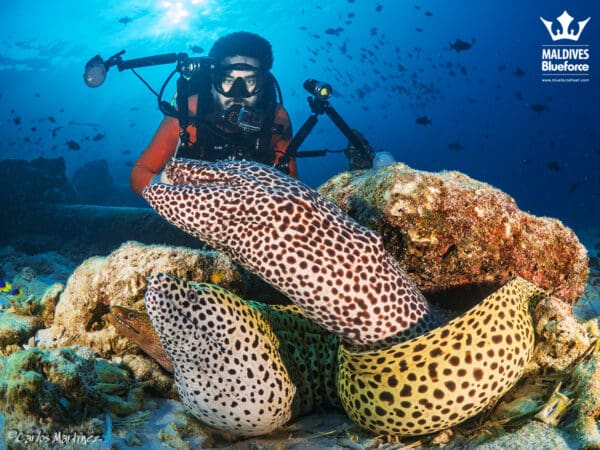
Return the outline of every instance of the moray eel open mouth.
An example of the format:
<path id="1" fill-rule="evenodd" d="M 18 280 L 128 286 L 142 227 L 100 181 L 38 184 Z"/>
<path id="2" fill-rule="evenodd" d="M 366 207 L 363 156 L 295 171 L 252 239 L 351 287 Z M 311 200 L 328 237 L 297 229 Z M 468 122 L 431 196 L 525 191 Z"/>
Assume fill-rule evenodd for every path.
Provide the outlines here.
<path id="1" fill-rule="evenodd" d="M 266 166 L 242 161 L 211 163 L 182 160 L 171 163 L 166 170 L 174 185 L 152 184 L 142 194 L 159 213 L 176 226 L 210 244 L 287 295 L 305 315 L 342 340 L 329 342 L 327 354 L 336 354 L 336 388 L 343 407 L 356 424 L 374 432 L 402 436 L 429 434 L 456 425 L 491 405 L 517 382 L 533 352 L 534 334 L 528 307 L 530 301 L 544 295 L 537 287 L 517 277 L 469 311 L 445 325 L 397 262 L 385 251 L 380 236 L 358 224 L 309 187 Z M 289 360 L 271 329 L 265 315 L 223 289 L 210 285 L 193 286 L 161 275 L 152 279 L 146 300 L 152 322 L 174 364 L 177 386 L 187 407 L 197 417 L 215 427 L 251 436 L 272 430 L 292 416 L 291 394 L 296 390 L 280 357 Z M 269 373 L 275 384 L 266 386 L 241 382 L 223 383 L 229 369 L 238 376 L 256 350 L 243 344 L 257 341 L 265 348 L 264 352 L 275 365 Z M 260 394 L 268 397 L 259 409 L 246 407 L 230 415 L 227 402 L 241 402 L 236 389 L 244 391 L 241 395 Z M 175 308 L 157 298 L 161 289 L 170 293 L 177 305 L 183 305 L 182 314 L 175 314 Z M 292 331 L 297 320 L 289 320 L 291 328 L 287 335 L 297 346 L 303 343 Z M 265 407 L 281 394 L 287 399 L 266 413 Z M 204 300 L 200 303 L 189 301 L 190 290 Z M 219 334 L 219 326 L 225 323 L 232 334 Z M 230 392 L 226 401 L 215 384 Z M 275 385 L 279 388 L 275 396 L 265 392 Z M 196 329 L 206 330 L 201 343 Z M 295 382 L 311 383 L 315 380 L 296 378 Z M 211 324 L 205 320 L 211 310 Z M 224 353 L 216 343 L 224 345 Z"/>

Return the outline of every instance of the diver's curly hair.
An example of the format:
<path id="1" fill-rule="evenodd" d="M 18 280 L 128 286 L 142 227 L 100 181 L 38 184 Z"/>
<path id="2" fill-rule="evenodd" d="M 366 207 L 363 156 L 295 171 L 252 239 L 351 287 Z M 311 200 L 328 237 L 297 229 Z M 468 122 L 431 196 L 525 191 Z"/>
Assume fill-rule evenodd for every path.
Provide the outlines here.
<path id="1" fill-rule="evenodd" d="M 214 58 L 218 62 L 227 57 L 239 55 L 240 56 L 246 56 L 258 59 L 261 65 L 261 69 L 270 70 L 273 63 L 273 56 L 271 44 L 267 40 L 256 34 L 250 32 L 240 31 L 223 36 L 216 41 L 209 52 L 208 56 Z"/>

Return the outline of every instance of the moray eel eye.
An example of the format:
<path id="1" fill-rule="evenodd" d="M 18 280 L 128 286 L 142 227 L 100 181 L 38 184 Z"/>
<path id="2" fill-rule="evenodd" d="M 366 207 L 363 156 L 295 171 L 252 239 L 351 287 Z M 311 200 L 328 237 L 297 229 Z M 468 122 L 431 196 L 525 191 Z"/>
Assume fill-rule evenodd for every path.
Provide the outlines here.
<path id="1" fill-rule="evenodd" d="M 188 290 L 186 294 L 186 296 L 187 300 L 191 303 L 197 303 L 198 301 L 198 295 L 196 291 L 192 290 Z"/>
<path id="2" fill-rule="evenodd" d="M 130 311 L 129 313 L 128 311 L 126 316 L 127 320 L 128 320 L 132 321 L 136 319 L 136 317 L 135 313 L 134 313 Z"/>

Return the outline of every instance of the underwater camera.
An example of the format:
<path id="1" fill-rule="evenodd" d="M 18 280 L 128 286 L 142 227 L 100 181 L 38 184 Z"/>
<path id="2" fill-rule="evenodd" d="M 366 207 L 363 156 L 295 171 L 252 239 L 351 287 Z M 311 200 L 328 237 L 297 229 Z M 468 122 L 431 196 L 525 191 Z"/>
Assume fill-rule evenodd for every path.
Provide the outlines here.
<path id="1" fill-rule="evenodd" d="M 261 130 L 265 119 L 265 115 L 263 111 L 249 108 L 239 105 L 232 105 L 227 111 L 222 114 L 222 119 L 229 124 L 234 126 L 243 131 L 249 133 L 255 133 Z"/>
<path id="2" fill-rule="evenodd" d="M 330 84 L 326 83 L 313 79 L 307 79 L 303 84 L 304 89 L 308 91 L 311 95 L 315 96 L 318 100 L 326 100 L 330 98 L 333 92 L 332 86 Z"/>
<path id="3" fill-rule="evenodd" d="M 349 170 L 369 169 L 373 167 L 374 150 L 360 132 L 349 127 L 349 126 L 328 100 L 334 92 L 331 84 L 314 79 L 307 79 L 303 84 L 304 89 L 313 96 L 307 99 L 312 113 L 306 120 L 288 145 L 287 150 L 277 166 L 285 173 L 291 158 L 323 156 L 328 153 L 344 153 L 349 161 Z M 323 114 L 327 115 L 338 129 L 348 140 L 348 147 L 343 150 L 313 150 L 297 151 L 318 122 L 318 116 Z"/>

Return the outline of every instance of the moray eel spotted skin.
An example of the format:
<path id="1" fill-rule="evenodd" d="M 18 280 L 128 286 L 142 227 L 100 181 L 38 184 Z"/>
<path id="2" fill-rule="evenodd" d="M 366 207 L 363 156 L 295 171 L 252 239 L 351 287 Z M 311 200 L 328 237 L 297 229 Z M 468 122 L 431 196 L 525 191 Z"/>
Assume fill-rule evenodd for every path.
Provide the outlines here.
<path id="1" fill-rule="evenodd" d="M 338 386 L 344 408 L 353 421 L 372 432 L 406 436 L 428 434 L 456 425 L 492 405 L 519 380 L 532 355 L 534 346 L 534 331 L 531 317 L 528 311 L 530 302 L 546 295 L 541 289 L 523 279 L 518 278 L 509 282 L 472 309 L 443 326 L 415 339 L 375 352 L 356 352 L 344 347 L 340 348 Z"/>
<path id="2" fill-rule="evenodd" d="M 295 390 L 279 353 L 279 341 L 261 314 L 228 291 L 216 285 L 204 284 L 192 284 L 161 274 L 150 278 L 145 297 L 145 304 L 152 324 L 174 366 L 174 376 L 179 395 L 186 409 L 197 418 L 209 426 L 244 437 L 265 434 L 286 423 L 292 415 L 292 402 Z"/>
<path id="3" fill-rule="evenodd" d="M 226 290 L 211 285 L 187 283 L 165 275 L 152 277 L 146 296 L 146 304 L 153 324 L 175 366 L 176 382 L 184 403 L 196 417 L 220 429 L 244 435 L 272 431 L 285 422 L 285 417 L 295 417 L 322 406 L 342 406 L 356 424 L 375 433 L 402 436 L 414 436 L 433 433 L 458 424 L 492 405 L 518 381 L 533 352 L 534 337 L 532 321 L 528 311 L 529 303 L 546 295 L 539 288 L 520 278 L 514 279 L 472 309 L 443 326 L 420 337 L 377 351 L 357 351 L 311 321 L 295 306 L 274 306 L 241 300 Z M 251 380 L 242 380 L 227 373 L 221 348 L 229 349 L 226 359 L 237 363 L 232 367 L 240 377 L 250 366 L 254 376 Z M 288 394 L 297 391 L 292 404 L 279 400 L 282 388 Z M 247 348 L 255 342 L 264 342 L 269 352 Z M 260 368 L 256 368 L 252 355 L 259 355 Z M 266 381 L 257 385 L 250 382 L 258 376 Z M 240 407 L 231 413 L 230 402 Z M 272 365 L 263 356 L 274 357 Z M 260 394 L 259 406 L 254 393 Z M 215 391 L 215 379 L 220 389 Z"/>
<path id="4" fill-rule="evenodd" d="M 174 371 L 172 362 L 166 353 L 149 319 L 148 315 L 119 305 L 112 305 L 108 317 L 109 321 L 119 333 L 138 345 L 141 349 L 155 360 L 166 370 L 171 373 Z"/>
<path id="5" fill-rule="evenodd" d="M 157 212 L 170 222 L 226 254 L 251 272 L 261 277 L 297 304 L 307 316 L 346 341 L 362 349 L 379 348 L 420 335 L 444 323 L 395 259 L 385 251 L 380 236 L 357 223 L 336 206 L 297 180 L 284 175 L 276 169 L 252 162 L 238 161 L 212 163 L 179 159 L 171 162 L 165 170 L 172 184 L 151 184 L 145 188 L 142 195 Z"/>

